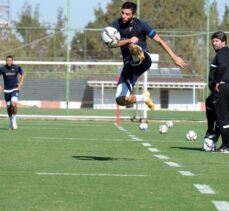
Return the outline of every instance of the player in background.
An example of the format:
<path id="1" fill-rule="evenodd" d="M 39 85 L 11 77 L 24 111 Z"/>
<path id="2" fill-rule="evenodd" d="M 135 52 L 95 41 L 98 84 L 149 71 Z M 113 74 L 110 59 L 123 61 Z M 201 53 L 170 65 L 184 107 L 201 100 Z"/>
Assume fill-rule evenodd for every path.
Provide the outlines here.
<path id="1" fill-rule="evenodd" d="M 206 133 L 205 138 L 209 138 L 215 140 L 213 141 L 217 142 L 220 135 L 220 132 L 219 125 L 216 120 L 216 116 L 214 104 L 216 102 L 218 95 L 218 91 L 215 90 L 216 82 L 217 67 L 215 63 L 216 63 L 216 58 L 214 58 L 210 67 L 208 82 L 210 93 L 210 95 L 206 98 L 205 103 L 206 110 L 207 124 L 207 129 Z M 212 45 L 213 43 L 213 39 L 218 38 L 222 41 L 222 37 L 223 36 L 219 37 L 220 33 L 222 36 L 222 33 L 217 32 L 212 35 Z M 215 49 L 216 53 L 219 49 Z M 213 47 L 214 49 L 214 44 Z"/>
<path id="2" fill-rule="evenodd" d="M 212 45 L 216 53 L 216 54 L 211 65 L 212 71 L 212 73 L 210 70 L 210 74 L 214 74 L 214 91 L 217 92 L 217 96 L 214 100 L 213 102 L 215 109 L 216 115 L 216 119 L 219 125 L 220 129 L 220 134 L 222 138 L 222 144 L 220 148 L 216 151 L 222 152 L 229 153 L 229 49 L 227 46 L 227 37 L 225 33 L 220 31 L 219 32 L 215 32 L 212 36 Z"/>
<path id="3" fill-rule="evenodd" d="M 145 102 L 148 106 L 150 110 L 154 110 L 155 105 L 150 98 L 149 92 L 145 92 L 144 94 L 140 95 L 132 95 L 133 88 L 136 82 L 141 75 L 150 68 L 152 62 L 148 51 L 146 40 L 147 36 L 152 39 L 162 47 L 168 54 L 176 65 L 183 68 L 187 65 L 183 60 L 183 59 L 177 56 L 168 45 L 157 33 L 154 29 L 150 27 L 147 23 L 142 20 L 136 18 L 135 16 L 137 8 L 136 4 L 132 2 L 126 2 L 122 5 L 121 12 L 121 18 L 117 19 L 113 21 L 112 26 L 117 29 L 120 33 L 121 39 L 115 47 L 121 47 L 122 57 L 123 55 L 124 66 L 121 73 L 116 93 L 116 103 L 122 106 L 126 106 L 138 102 Z"/>
<path id="4" fill-rule="evenodd" d="M 4 83 L 4 93 L 5 99 L 7 106 L 7 111 L 9 118 L 10 123 L 9 124 L 9 129 L 17 129 L 16 117 L 17 111 L 17 103 L 19 95 L 19 93 L 21 90 L 24 81 L 25 75 L 25 74 L 21 67 L 13 64 L 13 57 L 10 55 L 6 57 L 6 64 L 0 68 L 0 73 L 3 77 Z M 18 77 L 19 74 L 19 79 Z"/>

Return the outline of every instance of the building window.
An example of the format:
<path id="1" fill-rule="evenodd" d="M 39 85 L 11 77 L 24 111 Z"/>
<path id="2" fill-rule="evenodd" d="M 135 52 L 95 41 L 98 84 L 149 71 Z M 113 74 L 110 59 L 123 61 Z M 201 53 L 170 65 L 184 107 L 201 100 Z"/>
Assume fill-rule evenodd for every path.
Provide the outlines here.
<path id="1" fill-rule="evenodd" d="M 160 94 L 160 98 L 161 108 L 163 108 L 167 109 L 168 108 L 169 98 L 169 90 L 167 89 L 161 89 Z"/>

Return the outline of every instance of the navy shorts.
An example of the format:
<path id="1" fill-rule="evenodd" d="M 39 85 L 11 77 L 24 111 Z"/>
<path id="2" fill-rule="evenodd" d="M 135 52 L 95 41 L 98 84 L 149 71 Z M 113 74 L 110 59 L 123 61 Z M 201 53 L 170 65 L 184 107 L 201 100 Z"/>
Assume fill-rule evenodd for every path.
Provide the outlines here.
<path id="1" fill-rule="evenodd" d="M 145 58 L 142 62 L 141 64 L 134 66 L 130 65 L 132 64 L 130 63 L 125 64 L 123 68 L 118 82 L 118 86 L 116 94 L 116 98 L 122 96 L 129 96 L 132 91 L 135 84 L 138 79 L 143 73 L 149 69 L 152 63 L 152 61 L 150 55 L 146 52 L 144 52 Z"/>
<path id="2" fill-rule="evenodd" d="M 10 102 L 17 102 L 18 100 L 19 95 L 19 91 L 17 90 L 7 93 L 6 92 L 4 93 L 6 104 L 9 105 L 12 103 Z"/>

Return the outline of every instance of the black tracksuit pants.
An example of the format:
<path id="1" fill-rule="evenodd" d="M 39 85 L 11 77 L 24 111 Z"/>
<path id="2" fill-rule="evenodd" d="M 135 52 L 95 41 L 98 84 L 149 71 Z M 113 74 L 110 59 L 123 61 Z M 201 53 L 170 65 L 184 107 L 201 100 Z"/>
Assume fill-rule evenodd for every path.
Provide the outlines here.
<path id="1" fill-rule="evenodd" d="M 220 132 L 219 125 L 216 120 L 216 115 L 214 103 L 215 103 L 218 97 L 218 92 L 214 91 L 206 98 L 205 104 L 206 110 L 207 123 L 208 127 L 207 130 L 206 135 L 215 135 L 216 137 L 216 141 L 217 141 L 220 135 Z"/>
<path id="2" fill-rule="evenodd" d="M 229 149 L 229 83 L 226 83 L 219 86 L 219 88 L 218 97 L 215 103 L 215 107 L 217 122 L 219 123 L 220 131 L 222 139 L 222 143 L 224 147 L 228 147 Z"/>

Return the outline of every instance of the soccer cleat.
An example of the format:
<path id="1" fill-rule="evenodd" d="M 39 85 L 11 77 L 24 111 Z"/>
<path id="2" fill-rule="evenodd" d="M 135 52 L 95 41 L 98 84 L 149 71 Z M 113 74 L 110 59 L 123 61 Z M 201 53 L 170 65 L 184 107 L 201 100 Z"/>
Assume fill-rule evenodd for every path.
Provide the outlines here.
<path id="1" fill-rule="evenodd" d="M 145 59 L 145 56 L 143 51 L 141 47 L 135 44 L 133 45 L 132 45 L 130 49 L 130 53 L 135 57 L 141 62 Z"/>
<path id="2" fill-rule="evenodd" d="M 149 108 L 150 110 L 154 110 L 155 109 L 155 105 L 152 101 L 150 97 L 150 94 L 147 90 L 143 95 L 146 97 L 145 102 L 145 103 Z"/>

